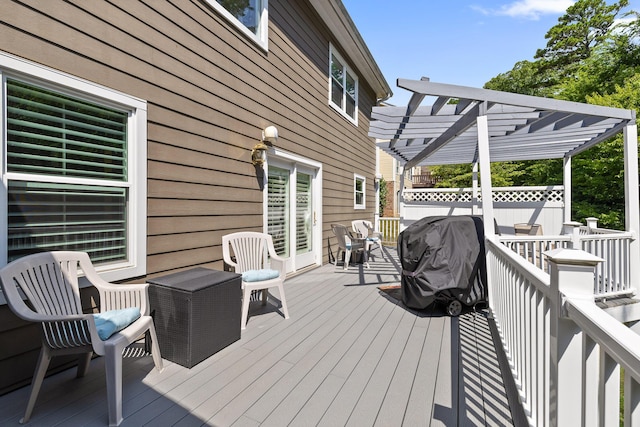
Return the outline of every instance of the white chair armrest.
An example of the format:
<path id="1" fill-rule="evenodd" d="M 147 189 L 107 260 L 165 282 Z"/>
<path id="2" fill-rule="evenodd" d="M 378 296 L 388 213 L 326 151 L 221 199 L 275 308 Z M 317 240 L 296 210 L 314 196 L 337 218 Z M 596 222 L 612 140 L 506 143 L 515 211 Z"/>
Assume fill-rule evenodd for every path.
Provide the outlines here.
<path id="1" fill-rule="evenodd" d="M 289 259 L 290 258 L 284 258 L 278 255 L 274 254 L 270 256 L 270 262 L 271 268 L 280 272 L 279 278 L 283 278 L 286 276 L 286 264 Z"/>

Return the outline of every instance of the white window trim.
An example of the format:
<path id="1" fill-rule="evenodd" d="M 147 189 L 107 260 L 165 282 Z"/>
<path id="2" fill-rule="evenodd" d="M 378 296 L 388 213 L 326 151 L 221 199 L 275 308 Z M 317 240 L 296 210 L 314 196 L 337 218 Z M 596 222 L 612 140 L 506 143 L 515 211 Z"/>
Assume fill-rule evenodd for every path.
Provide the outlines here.
<path id="1" fill-rule="evenodd" d="M 366 209 L 366 178 L 363 176 L 354 173 L 353 187 L 354 195 L 354 209 L 359 209 L 357 210 Z M 362 181 L 362 185 L 363 203 L 358 205 L 357 200 L 356 183 L 358 180 Z"/>
<path id="2" fill-rule="evenodd" d="M 330 42 L 329 49 L 328 97 L 329 105 L 337 111 L 344 117 L 356 126 L 358 126 L 359 104 L 358 105 L 359 93 L 359 80 L 357 75 L 347 64 L 347 63 Z M 354 117 L 349 116 L 346 112 L 346 84 L 343 83 L 343 90 L 342 99 L 345 106 L 344 110 L 341 106 L 335 104 L 332 99 L 332 72 L 331 68 L 333 56 L 336 56 L 343 65 L 348 73 L 354 78 L 355 84 L 355 106 Z"/>
<path id="3" fill-rule="evenodd" d="M 251 32 L 247 27 L 215 0 L 206 0 L 207 3 L 215 10 L 219 13 L 228 21 L 266 52 L 268 52 L 268 0 L 262 0 L 262 10 L 260 17 L 259 30 L 257 35 Z"/>
<path id="4" fill-rule="evenodd" d="M 128 248 L 127 261 L 105 265 L 97 265 L 96 269 L 104 280 L 111 281 L 123 280 L 146 275 L 147 201 L 147 102 L 143 100 L 41 65 L 0 51 L 0 77 L 1 87 L 0 92 L 2 119 L 0 123 L 0 155 L 0 173 L 2 177 L 2 185 L 0 189 L 0 229 L 3 235 L 7 236 L 8 218 L 8 181 L 12 179 L 25 179 L 25 174 L 7 173 L 6 133 L 4 120 L 6 108 L 5 77 L 12 77 L 48 88 L 60 93 L 82 98 L 89 101 L 130 111 L 128 122 L 127 158 L 130 166 L 127 183 L 118 183 L 118 187 L 129 187 L 128 235 Z M 0 265 L 6 264 L 8 251 L 6 238 L 0 241 Z M 42 176 L 37 180 L 47 182 L 63 182 L 53 177 Z M 66 178 L 64 183 L 74 183 L 74 179 Z M 86 179 L 77 182 L 89 183 Z M 106 184 L 101 181 L 100 185 Z"/>

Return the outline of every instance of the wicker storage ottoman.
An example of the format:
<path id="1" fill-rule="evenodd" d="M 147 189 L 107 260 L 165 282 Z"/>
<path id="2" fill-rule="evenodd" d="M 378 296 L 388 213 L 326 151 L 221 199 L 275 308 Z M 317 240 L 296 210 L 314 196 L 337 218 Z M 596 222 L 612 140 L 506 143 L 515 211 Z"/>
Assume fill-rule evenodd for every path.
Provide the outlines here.
<path id="1" fill-rule="evenodd" d="M 188 270 L 148 280 L 150 305 L 155 324 L 162 357 L 186 367 L 190 368 L 239 339 L 241 335 L 241 274 L 201 268 L 195 268 Z"/>

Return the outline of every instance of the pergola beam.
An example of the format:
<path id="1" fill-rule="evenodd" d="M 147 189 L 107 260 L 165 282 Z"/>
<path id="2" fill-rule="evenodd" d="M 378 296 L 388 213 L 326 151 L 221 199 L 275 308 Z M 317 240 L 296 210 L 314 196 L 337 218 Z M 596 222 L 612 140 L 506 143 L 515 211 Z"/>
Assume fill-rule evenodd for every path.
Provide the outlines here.
<path id="1" fill-rule="evenodd" d="M 406 164 L 405 168 L 411 168 L 417 165 L 421 161 L 426 158 L 446 144 L 454 138 L 468 129 L 475 124 L 479 113 L 480 105 L 479 103 L 459 119 L 455 124 L 450 127 L 423 150 L 419 154 L 415 156 Z"/>

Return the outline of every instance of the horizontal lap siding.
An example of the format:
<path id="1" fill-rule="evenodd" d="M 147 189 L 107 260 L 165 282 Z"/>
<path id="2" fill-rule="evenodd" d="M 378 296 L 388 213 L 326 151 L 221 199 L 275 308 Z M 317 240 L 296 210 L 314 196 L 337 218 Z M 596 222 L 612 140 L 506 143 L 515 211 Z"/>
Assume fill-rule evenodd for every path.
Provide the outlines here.
<path id="1" fill-rule="evenodd" d="M 87 2 L 77 1 L 53 5 L 45 2 L 31 2 L 32 9 L 15 2 L 5 19 L 21 30 L 6 28 L 8 36 L 1 49 L 148 100 L 148 158 L 149 221 L 166 216 L 187 216 L 193 218 L 249 215 L 253 220 L 241 226 L 260 229 L 262 224 L 262 195 L 250 158 L 250 150 L 266 125 L 275 124 L 279 130 L 278 148 L 321 162 L 324 168 L 323 243 L 330 234 L 330 223 L 373 217 L 375 154 L 371 139 L 367 137 L 368 115 L 375 97 L 365 81 L 360 80 L 359 127 L 355 126 L 328 106 L 327 80 L 329 40 L 336 44 L 309 5 L 299 2 L 270 1 L 269 53 L 263 52 L 202 2 L 131 1 Z M 148 273 L 152 275 L 193 266 L 194 257 L 177 244 L 175 250 L 166 245 L 154 246 L 156 235 L 173 236 L 178 242 L 184 232 L 170 228 L 149 230 Z M 367 177 L 367 211 L 353 210 L 353 173 Z M 172 253 L 174 262 L 163 267 L 164 254 Z M 210 232 L 218 229 L 202 228 L 191 232 Z M 344 48 L 336 45 L 344 58 L 348 57 Z M 227 232 L 239 230 L 232 223 Z M 196 221 L 204 226 L 212 223 L 204 220 Z M 213 241 L 212 248 L 221 242 Z"/>
<path id="2" fill-rule="evenodd" d="M 242 230 L 262 231 L 263 193 L 249 154 L 266 126 L 275 125 L 279 130 L 278 148 L 323 164 L 323 262 L 327 262 L 327 240 L 331 235 L 330 224 L 365 217 L 373 220 L 375 155 L 374 144 L 368 136 L 369 115 L 376 96 L 361 78 L 359 92 L 359 127 L 352 124 L 328 105 L 328 44 L 332 42 L 348 61 L 348 49 L 338 46 L 312 7 L 304 1 L 269 0 L 269 52 L 264 52 L 201 0 L 109 0 L 101 1 L 71 0 L 63 2 L 43 1 L 5 1 L 0 16 L 0 50 L 148 101 L 148 169 L 147 272 L 150 277 L 195 266 L 222 268 L 221 237 L 226 233 Z M 24 342 L 15 348 L 28 355 L 27 363 L 15 363 L 21 355 L 0 353 L 0 372 L 17 372 L 17 376 L 0 384 L 0 392 L 29 380 L 39 345 L 32 330 L 21 335 Z M 353 210 L 353 173 L 367 177 L 367 211 Z M 0 341 L 16 336 L 16 328 L 0 330 Z M 1 307 L 5 315 L 9 315 L 6 305 Z"/>

